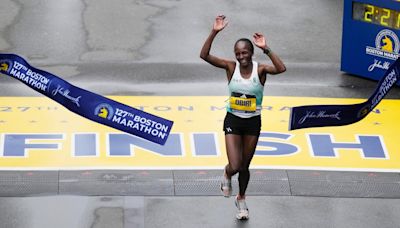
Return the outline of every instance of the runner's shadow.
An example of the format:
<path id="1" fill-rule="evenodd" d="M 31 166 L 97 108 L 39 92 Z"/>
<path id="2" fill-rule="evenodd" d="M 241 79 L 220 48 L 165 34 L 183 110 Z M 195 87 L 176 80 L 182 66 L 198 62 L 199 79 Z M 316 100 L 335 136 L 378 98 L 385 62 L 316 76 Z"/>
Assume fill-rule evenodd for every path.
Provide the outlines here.
<path id="1" fill-rule="evenodd" d="M 251 227 L 249 223 L 249 220 L 236 220 L 235 225 L 236 225 L 235 228 L 247 228 Z"/>

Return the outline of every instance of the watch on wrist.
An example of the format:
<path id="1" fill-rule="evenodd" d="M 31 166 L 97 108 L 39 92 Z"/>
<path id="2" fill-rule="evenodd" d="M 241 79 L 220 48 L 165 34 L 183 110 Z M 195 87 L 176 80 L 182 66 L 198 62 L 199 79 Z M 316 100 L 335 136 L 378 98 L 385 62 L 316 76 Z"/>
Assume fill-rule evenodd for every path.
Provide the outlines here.
<path id="1" fill-rule="evenodd" d="M 268 47 L 267 47 L 263 49 L 263 52 L 267 55 L 269 55 L 271 53 L 271 49 Z"/>

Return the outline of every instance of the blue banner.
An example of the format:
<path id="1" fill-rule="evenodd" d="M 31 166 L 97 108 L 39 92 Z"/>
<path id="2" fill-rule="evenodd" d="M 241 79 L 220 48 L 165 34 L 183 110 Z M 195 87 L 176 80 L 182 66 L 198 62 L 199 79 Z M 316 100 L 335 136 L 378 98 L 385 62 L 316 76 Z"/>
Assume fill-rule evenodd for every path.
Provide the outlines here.
<path id="1" fill-rule="evenodd" d="M 370 113 L 387 94 L 400 78 L 400 57 L 391 65 L 382 78 L 381 78 L 375 91 L 366 102 L 350 105 L 318 105 L 291 107 L 289 126 L 289 130 L 314 127 L 339 126 L 351 124 L 360 121 Z"/>
<path id="2" fill-rule="evenodd" d="M 168 137 L 174 122 L 148 113 L 123 104 L 86 90 L 74 86 L 62 79 L 48 72 L 32 67 L 20 56 L 13 54 L 0 54 L 0 72 L 13 78 L 17 79 L 38 92 L 50 98 L 59 103 L 71 111 L 79 115 L 96 122 L 137 136 L 159 144 L 164 145 Z"/>

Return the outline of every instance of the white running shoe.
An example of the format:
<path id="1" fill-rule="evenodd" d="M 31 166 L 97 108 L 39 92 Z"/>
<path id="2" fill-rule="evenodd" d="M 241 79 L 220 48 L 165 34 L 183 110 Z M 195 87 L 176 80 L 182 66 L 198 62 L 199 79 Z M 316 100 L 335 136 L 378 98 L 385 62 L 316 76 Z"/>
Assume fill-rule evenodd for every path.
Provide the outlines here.
<path id="1" fill-rule="evenodd" d="M 229 198 L 231 196 L 232 192 L 232 188 L 231 179 L 227 178 L 224 170 L 223 178 L 220 185 L 220 189 L 224 197 Z"/>
<path id="2" fill-rule="evenodd" d="M 249 212 L 248 208 L 244 199 L 240 200 L 236 199 L 238 198 L 236 196 L 235 203 L 235 204 L 238 209 L 238 213 L 237 211 L 236 218 L 239 220 L 245 220 L 249 219 Z"/>

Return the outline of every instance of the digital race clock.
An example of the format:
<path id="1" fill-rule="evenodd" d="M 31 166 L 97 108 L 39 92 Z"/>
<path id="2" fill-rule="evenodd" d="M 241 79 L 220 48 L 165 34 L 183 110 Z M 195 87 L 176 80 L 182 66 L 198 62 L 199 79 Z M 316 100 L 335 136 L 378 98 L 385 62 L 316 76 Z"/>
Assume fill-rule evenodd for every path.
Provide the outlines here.
<path id="1" fill-rule="evenodd" d="M 389 0 L 344 0 L 343 24 L 342 43 L 341 70 L 348 73 L 375 80 L 379 80 L 384 74 L 389 67 L 399 56 L 400 43 L 399 39 L 400 35 L 400 2 Z"/>
<path id="2" fill-rule="evenodd" d="M 375 5 L 357 2 L 353 2 L 353 11 L 352 15 L 353 19 L 382 26 L 388 27 L 394 29 L 400 29 L 400 12 L 392 9 L 384 8 Z"/>

